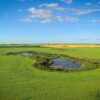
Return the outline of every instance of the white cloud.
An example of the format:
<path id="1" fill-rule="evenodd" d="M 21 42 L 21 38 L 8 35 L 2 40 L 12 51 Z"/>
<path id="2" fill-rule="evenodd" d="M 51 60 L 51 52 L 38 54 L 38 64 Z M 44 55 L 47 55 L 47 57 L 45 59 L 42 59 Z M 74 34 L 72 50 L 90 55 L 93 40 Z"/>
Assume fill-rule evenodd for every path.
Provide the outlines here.
<path id="1" fill-rule="evenodd" d="M 46 19 L 39 22 L 45 24 L 46 23 L 50 23 L 52 21 L 50 19 Z"/>
<path id="2" fill-rule="evenodd" d="M 32 23 L 32 19 L 27 17 L 19 20 L 22 22 L 31 23 Z"/>
<path id="3" fill-rule="evenodd" d="M 71 4 L 72 2 L 72 0 L 60 0 L 66 3 Z"/>
<path id="4" fill-rule="evenodd" d="M 66 17 L 65 20 L 67 22 L 76 22 L 80 20 L 78 18 L 70 17 Z"/>
<path id="5" fill-rule="evenodd" d="M 50 18 L 52 16 L 52 12 L 50 10 L 38 9 L 37 9 L 33 7 L 31 8 L 30 8 L 27 10 L 31 13 L 30 17 L 33 18 Z"/>
<path id="6" fill-rule="evenodd" d="M 66 16 L 68 17 L 58 16 L 56 18 L 57 22 L 76 22 L 80 20 L 79 18 L 72 17 Z"/>
<path id="7" fill-rule="evenodd" d="M 20 20 L 20 21 L 29 23 L 36 22 L 43 23 L 44 24 L 52 22 L 75 22 L 79 21 L 79 18 L 67 16 L 65 14 L 65 16 L 61 14 L 63 13 L 58 13 L 51 11 L 53 10 L 44 9 L 36 8 L 32 7 L 28 9 L 28 13 L 30 14 L 26 15 L 29 17 L 26 17 Z M 57 5 L 49 5 L 50 8 L 51 6 L 54 7 L 54 6 L 57 7 Z"/>
<path id="8" fill-rule="evenodd" d="M 55 3 L 49 3 L 51 4 L 46 3 L 44 4 L 39 5 L 39 7 L 45 7 L 58 10 L 64 10 L 64 8 L 59 6 L 59 4 Z"/>
<path id="9" fill-rule="evenodd" d="M 64 22 L 64 18 L 61 16 L 56 16 L 55 20 L 57 20 L 57 22 Z"/>
<path id="10" fill-rule="evenodd" d="M 48 4 L 47 3 L 39 5 L 39 7 L 44 7 L 42 6 L 49 7 L 58 7 L 58 4 L 56 3 L 52 3 Z"/>
<path id="11" fill-rule="evenodd" d="M 73 13 L 77 15 L 83 15 L 91 13 L 100 11 L 100 9 L 73 9 Z"/>

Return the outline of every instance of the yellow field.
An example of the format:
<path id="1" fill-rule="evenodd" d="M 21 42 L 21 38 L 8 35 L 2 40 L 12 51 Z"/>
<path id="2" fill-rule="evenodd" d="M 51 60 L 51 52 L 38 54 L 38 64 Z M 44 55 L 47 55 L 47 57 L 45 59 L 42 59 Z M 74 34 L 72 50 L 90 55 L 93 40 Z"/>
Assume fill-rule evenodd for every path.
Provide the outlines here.
<path id="1" fill-rule="evenodd" d="M 74 48 L 87 47 L 100 47 L 100 44 L 44 44 L 46 45 L 42 45 L 40 46 L 47 47 L 60 48 Z"/>

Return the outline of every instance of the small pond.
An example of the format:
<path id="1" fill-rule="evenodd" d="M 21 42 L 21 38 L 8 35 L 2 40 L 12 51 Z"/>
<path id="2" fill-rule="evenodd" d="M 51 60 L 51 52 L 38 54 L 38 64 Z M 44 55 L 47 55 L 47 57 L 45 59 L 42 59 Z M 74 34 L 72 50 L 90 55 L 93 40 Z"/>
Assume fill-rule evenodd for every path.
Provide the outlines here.
<path id="1" fill-rule="evenodd" d="M 32 56 L 34 54 L 31 52 L 24 52 L 19 54 L 23 55 L 21 56 Z"/>
<path id="2" fill-rule="evenodd" d="M 56 59 L 51 59 L 53 62 L 54 63 L 50 65 L 49 68 L 54 69 L 65 69 L 65 70 L 69 69 L 73 70 L 71 69 L 77 69 L 81 68 L 81 64 L 75 63 L 69 60 L 64 59 L 60 58 L 54 58 Z M 37 52 L 22 52 L 18 54 L 20 54 L 20 55 L 25 56 L 32 57 L 30 56 L 35 56 L 35 57 L 41 54 Z"/>
<path id="3" fill-rule="evenodd" d="M 55 59 L 52 59 L 54 63 L 51 65 L 49 67 L 57 69 L 77 69 L 81 68 L 81 64 L 75 63 L 74 63 L 71 61 L 59 58 Z"/>

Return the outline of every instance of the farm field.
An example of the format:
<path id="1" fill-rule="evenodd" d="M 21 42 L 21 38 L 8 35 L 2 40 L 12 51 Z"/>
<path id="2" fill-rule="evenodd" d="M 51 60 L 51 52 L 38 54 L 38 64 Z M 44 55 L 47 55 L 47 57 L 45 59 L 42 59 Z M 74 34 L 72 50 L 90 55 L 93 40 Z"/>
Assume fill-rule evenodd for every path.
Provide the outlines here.
<path id="1" fill-rule="evenodd" d="M 59 48 L 78 48 L 91 47 L 100 47 L 100 44 L 49 44 L 45 45 L 40 45 L 46 47 Z"/>
<path id="2" fill-rule="evenodd" d="M 0 50 L 0 100 L 100 100 L 100 68 L 94 69 L 96 70 L 82 71 L 69 72 L 49 71 L 41 70 L 37 68 L 34 68 L 33 64 L 35 63 L 35 59 L 33 58 L 21 56 L 7 55 L 6 54 L 10 52 L 18 52 L 35 51 L 47 53 L 56 54 L 62 54 L 67 55 L 78 58 L 87 59 L 93 59 L 100 60 L 100 48 L 98 47 L 94 47 L 92 48 L 88 47 L 80 48 L 82 47 L 74 48 L 59 48 L 41 47 L 37 47 L 33 46 L 31 47 L 1 47 Z"/>

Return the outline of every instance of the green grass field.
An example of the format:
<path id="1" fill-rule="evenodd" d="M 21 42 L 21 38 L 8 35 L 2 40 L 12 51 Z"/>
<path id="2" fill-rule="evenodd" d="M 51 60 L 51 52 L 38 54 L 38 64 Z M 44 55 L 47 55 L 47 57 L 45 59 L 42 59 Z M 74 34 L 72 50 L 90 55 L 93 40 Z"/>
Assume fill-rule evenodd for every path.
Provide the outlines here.
<path id="1" fill-rule="evenodd" d="M 95 59 L 100 60 L 100 48 L 70 48 L 62 49 L 52 48 L 34 47 L 26 48 L 22 47 L 16 48 L 2 48 L 4 47 L 0 48 L 0 100 L 100 100 L 100 68 L 94 69 L 96 70 L 73 72 L 53 72 L 41 70 L 33 67 L 31 66 L 34 64 L 35 60 L 31 58 L 27 57 L 19 56 L 15 56 L 11 55 L 7 56 L 6 53 L 11 52 L 31 51 L 36 51 L 49 53 L 56 54 L 63 54 L 68 55 L 79 58 L 86 59 Z"/>

